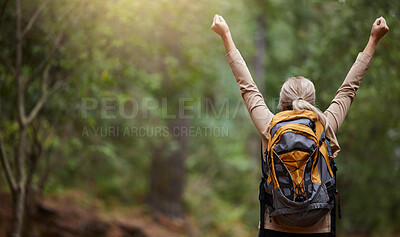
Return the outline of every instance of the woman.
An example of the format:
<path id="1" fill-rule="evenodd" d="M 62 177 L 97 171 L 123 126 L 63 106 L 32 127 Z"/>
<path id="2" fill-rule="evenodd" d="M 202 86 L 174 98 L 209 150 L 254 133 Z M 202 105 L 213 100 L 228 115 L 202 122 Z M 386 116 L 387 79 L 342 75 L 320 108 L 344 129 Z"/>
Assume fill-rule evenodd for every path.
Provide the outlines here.
<path id="1" fill-rule="evenodd" d="M 362 80 L 371 63 L 374 52 L 379 41 L 389 30 L 384 18 L 380 17 L 373 23 L 368 43 L 363 51 L 358 56 L 356 60 L 336 94 L 328 109 L 323 113 L 315 107 L 315 91 L 313 83 L 309 80 L 303 77 L 293 77 L 288 79 L 283 85 L 281 89 L 278 108 L 282 110 L 309 110 L 313 111 L 317 114 L 320 121 L 325 127 L 327 137 L 330 138 L 333 157 L 336 157 L 340 149 L 335 134 L 340 127 L 353 101 Z M 274 114 L 268 108 L 263 98 L 251 76 L 245 62 L 236 48 L 231 36 L 228 25 L 222 16 L 215 15 L 211 29 L 221 36 L 223 42 L 226 50 L 226 58 L 231 68 L 239 86 L 242 95 L 252 120 L 261 136 L 264 152 L 268 143 L 268 128 Z M 322 218 L 313 225 L 309 227 L 290 227 L 279 224 L 274 219 L 266 218 L 264 226 L 265 230 L 260 232 L 260 236 L 328 236 L 331 229 L 331 224 L 330 213 Z"/>

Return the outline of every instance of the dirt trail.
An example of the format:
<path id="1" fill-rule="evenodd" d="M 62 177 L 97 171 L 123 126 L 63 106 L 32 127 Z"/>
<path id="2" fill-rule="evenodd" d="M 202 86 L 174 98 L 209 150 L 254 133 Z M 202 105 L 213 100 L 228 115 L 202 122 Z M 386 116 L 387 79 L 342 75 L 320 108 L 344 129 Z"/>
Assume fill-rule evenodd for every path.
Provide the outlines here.
<path id="1" fill-rule="evenodd" d="M 43 200 L 37 207 L 34 214 L 27 220 L 25 232 L 24 236 L 35 237 L 134 237 L 162 237 L 199 236 L 199 232 L 194 222 L 190 220 L 172 220 L 164 216 L 160 215 L 153 217 L 143 212 L 136 210 L 128 210 L 105 212 L 96 207 L 84 208 L 79 205 L 74 198 L 68 197 Z M 6 237 L 10 229 L 10 225 L 12 216 L 11 199 L 9 194 L 4 193 L 0 193 L 0 237 Z"/>

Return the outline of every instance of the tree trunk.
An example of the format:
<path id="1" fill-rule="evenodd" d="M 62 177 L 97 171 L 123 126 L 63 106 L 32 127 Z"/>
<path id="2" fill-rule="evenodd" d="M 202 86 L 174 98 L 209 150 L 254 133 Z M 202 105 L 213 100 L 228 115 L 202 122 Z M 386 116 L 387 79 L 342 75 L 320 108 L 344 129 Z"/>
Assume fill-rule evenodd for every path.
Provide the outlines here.
<path id="1" fill-rule="evenodd" d="M 22 235 L 23 225 L 25 210 L 25 188 L 21 188 L 21 190 L 19 186 L 19 188 L 14 199 L 14 204 L 13 208 L 14 208 L 13 212 L 12 233 L 11 237 L 21 237 Z"/>
<path id="2" fill-rule="evenodd" d="M 12 233 L 12 237 L 21 237 L 22 233 L 25 210 L 26 190 L 26 180 L 25 159 L 26 152 L 25 151 L 26 147 L 27 131 L 27 126 L 22 125 L 20 132 L 19 142 L 18 147 L 16 165 L 17 163 L 17 174 L 18 178 L 17 185 L 17 189 L 14 197 L 13 198 L 13 209 L 14 207 L 13 214 Z"/>
<path id="3" fill-rule="evenodd" d="M 181 218 L 184 216 L 183 203 L 183 194 L 186 174 L 185 161 L 187 146 L 187 136 L 181 134 L 177 136 L 171 134 L 173 138 L 179 145 L 177 149 L 171 151 L 171 142 L 169 141 L 162 147 L 153 152 L 154 156 L 150 172 L 150 188 L 148 198 L 149 205 L 156 213 L 158 212 L 170 217 L 177 218 Z M 171 132 L 176 131 L 183 131 L 188 128 L 188 124 L 187 120 L 178 120 L 170 123 L 169 127 Z"/>
<path id="4" fill-rule="evenodd" d="M 4 145 L 0 135 L 0 156 L 3 169 L 13 197 L 13 216 L 11 237 L 18 237 L 22 236 L 27 198 L 31 198 L 26 191 L 30 189 L 33 174 L 35 171 L 40 152 L 36 155 L 30 164 L 29 174 L 27 176 L 26 164 L 26 160 L 29 143 L 28 128 L 37 118 L 39 113 L 47 101 L 49 96 L 59 88 L 58 85 L 49 86 L 49 74 L 53 58 L 55 53 L 59 48 L 63 39 L 64 31 L 62 31 L 56 36 L 52 50 L 46 58 L 34 69 L 32 74 L 26 81 L 23 72 L 24 42 L 26 35 L 33 27 L 42 11 L 49 1 L 43 1 L 24 27 L 22 8 L 22 0 L 15 0 L 15 18 L 16 22 L 15 34 L 16 38 L 15 57 L 15 70 L 12 70 L 15 76 L 16 88 L 16 101 L 17 119 L 19 128 L 18 141 L 15 148 L 14 162 L 10 162 Z M 26 111 L 25 94 L 30 84 L 39 77 L 43 71 L 42 81 L 40 82 L 41 96 L 29 112 Z M 0 22 L 5 10 L 6 4 L 8 0 L 5 1 L 0 12 Z"/>
<path id="5" fill-rule="evenodd" d="M 255 36 L 255 40 L 256 54 L 253 61 L 254 69 L 254 78 L 258 88 L 260 92 L 264 95 L 266 87 L 266 54 L 266 35 L 267 29 L 265 16 L 263 14 L 259 14 L 256 19 L 257 27 L 256 35 Z M 258 160 L 260 155 L 260 138 L 258 133 L 253 133 L 254 135 L 248 137 L 246 142 L 247 152 L 251 157 L 255 157 L 256 160 Z"/>

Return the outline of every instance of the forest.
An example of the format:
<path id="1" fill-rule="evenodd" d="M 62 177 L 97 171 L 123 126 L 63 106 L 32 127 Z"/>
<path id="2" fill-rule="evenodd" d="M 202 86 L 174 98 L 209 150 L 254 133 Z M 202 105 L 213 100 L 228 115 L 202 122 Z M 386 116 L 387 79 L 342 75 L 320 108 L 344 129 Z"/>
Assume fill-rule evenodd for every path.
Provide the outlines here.
<path id="1" fill-rule="evenodd" d="M 340 191 L 342 218 L 337 221 L 338 236 L 400 236 L 400 46 L 400 0 L 197 0 L 0 0 L 0 236 L 89 236 L 181 236 L 240 237 L 257 235 L 259 218 L 258 187 L 261 175 L 260 158 L 260 137 L 251 120 L 227 60 L 221 38 L 210 29 L 214 15 L 221 14 L 229 25 L 233 38 L 269 108 L 276 114 L 281 84 L 289 77 L 301 75 L 310 79 L 315 85 L 318 106 L 322 111 L 327 108 L 357 56 L 367 44 L 372 24 L 377 17 L 384 16 L 390 29 L 378 46 L 373 60 L 347 116 L 337 135 L 342 150 L 335 159 L 338 167 L 337 186 Z"/>

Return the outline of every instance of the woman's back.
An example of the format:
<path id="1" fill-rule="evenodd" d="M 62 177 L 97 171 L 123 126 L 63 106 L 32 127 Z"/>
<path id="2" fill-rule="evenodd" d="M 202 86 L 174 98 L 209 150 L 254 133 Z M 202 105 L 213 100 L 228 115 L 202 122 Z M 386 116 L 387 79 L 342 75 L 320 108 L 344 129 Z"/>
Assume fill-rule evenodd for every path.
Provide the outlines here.
<path id="1" fill-rule="evenodd" d="M 371 56 L 361 52 L 354 63 L 327 110 L 325 110 L 323 114 L 325 121 L 324 125 L 326 130 L 327 135 L 331 142 L 332 156 L 336 157 L 340 149 L 338 142 L 335 135 L 343 122 L 356 94 L 356 92 L 372 60 Z M 267 106 L 262 95 L 254 82 L 243 58 L 237 49 L 228 53 L 226 57 L 234 75 L 252 120 L 261 136 L 263 151 L 267 150 L 268 138 L 268 129 L 271 121 L 274 115 Z M 299 109 L 304 108 L 315 103 L 315 91 L 311 81 L 302 77 L 294 77 L 286 81 L 282 88 L 279 105 L 281 110 L 290 109 Z M 331 219 L 329 214 L 310 227 L 293 227 L 283 226 L 275 222 L 273 218 L 271 220 L 265 219 L 265 228 L 277 231 L 296 233 L 322 233 L 330 231 Z M 294 108 L 289 108 L 291 101 Z M 298 92 L 295 90 L 302 90 L 305 86 L 305 90 Z M 289 99 L 289 102 L 281 99 Z"/>

